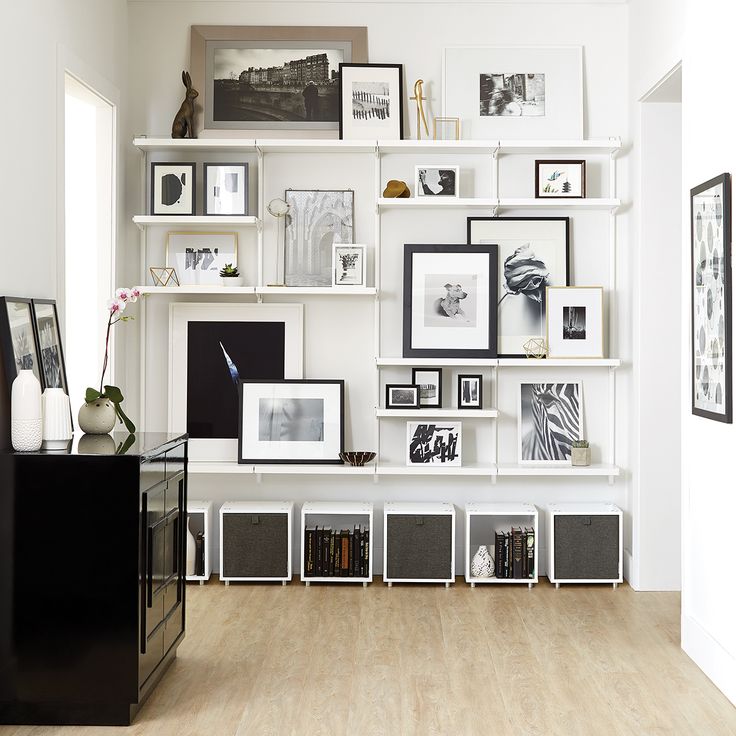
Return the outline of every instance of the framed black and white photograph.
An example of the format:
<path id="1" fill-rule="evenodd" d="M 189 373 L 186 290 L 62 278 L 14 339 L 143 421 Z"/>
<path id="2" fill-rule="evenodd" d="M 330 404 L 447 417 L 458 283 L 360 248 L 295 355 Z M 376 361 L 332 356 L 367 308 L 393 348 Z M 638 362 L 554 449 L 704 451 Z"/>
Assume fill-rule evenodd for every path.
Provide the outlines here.
<path id="1" fill-rule="evenodd" d="M 586 198 L 586 160 L 536 160 L 535 165 L 535 198 Z"/>
<path id="2" fill-rule="evenodd" d="M 583 70 L 581 46 L 504 47 L 500 46 L 456 46 L 445 48 L 443 54 L 442 115 L 459 115 L 464 137 L 471 139 L 516 138 L 583 139 Z"/>
<path id="3" fill-rule="evenodd" d="M 731 248 L 731 176 L 725 173 L 691 189 L 691 255 L 692 333 L 691 337 L 692 363 L 692 414 L 725 423 L 732 423 L 732 397 Z"/>
<path id="4" fill-rule="evenodd" d="M 204 163 L 204 215 L 243 216 L 248 215 L 248 163 Z"/>
<path id="5" fill-rule="evenodd" d="M 346 140 L 399 140 L 403 138 L 403 73 L 401 64 L 342 63 L 339 70 L 340 82 L 339 108 L 340 112 L 340 138 Z"/>
<path id="6" fill-rule="evenodd" d="M 236 232 L 203 232 L 199 231 L 185 232 L 167 232 L 166 249 L 166 266 L 175 269 L 180 285 L 201 286 L 221 285 L 220 270 L 227 264 L 238 265 L 238 236 Z"/>
<path id="7" fill-rule="evenodd" d="M 385 405 L 387 409 L 414 409 L 420 407 L 420 386 L 413 384 L 386 384 L 386 392 Z"/>
<path id="8" fill-rule="evenodd" d="M 20 370 L 31 370 L 36 377 L 42 384 L 44 379 L 41 370 L 31 299 L 16 297 L 0 297 L 0 347 L 2 354 L 8 391 Z"/>
<path id="9" fill-rule="evenodd" d="M 338 464 L 342 462 L 339 455 L 344 450 L 344 380 L 285 380 L 270 382 L 254 380 L 241 380 L 238 458 L 238 463 L 293 463 Z"/>
<path id="10" fill-rule="evenodd" d="M 43 388 L 61 388 L 68 395 L 69 393 L 60 328 L 55 300 L 37 299 L 32 299 L 35 329 L 37 337 Z"/>
<path id="11" fill-rule="evenodd" d="M 333 244 L 333 286 L 366 286 L 366 245 L 355 245 Z"/>
<path id="12" fill-rule="evenodd" d="M 547 287 L 547 325 L 546 336 L 549 358 L 603 358 L 603 287 Z"/>
<path id="13" fill-rule="evenodd" d="M 582 384 L 578 382 L 566 382 L 564 383 L 521 383 L 519 392 L 518 427 L 518 455 L 520 464 L 571 464 L 572 443 L 583 438 L 582 396 Z"/>
<path id="14" fill-rule="evenodd" d="M 421 165 L 415 167 L 415 197 L 432 196 L 459 197 L 459 184 L 460 178 L 458 166 L 433 166 Z"/>
<path id="15" fill-rule="evenodd" d="M 285 194 L 285 200 L 290 207 L 285 219 L 285 286 L 316 287 L 329 287 L 333 285 L 333 244 L 353 244 L 354 190 L 289 190 Z"/>
<path id="16" fill-rule="evenodd" d="M 482 374 L 460 374 L 457 378 L 457 407 L 460 409 L 482 409 L 483 405 L 483 391 L 482 393 L 483 378 Z"/>
<path id="17" fill-rule="evenodd" d="M 404 249 L 403 326 L 403 356 L 423 358 L 496 358 L 498 267 L 497 245 L 422 245 L 406 244 Z"/>
<path id="18" fill-rule="evenodd" d="M 441 465 L 447 467 L 457 467 L 462 465 L 462 422 L 450 422 L 433 423 L 407 422 L 407 447 L 406 462 L 408 466 L 419 465 Z"/>
<path id="19" fill-rule="evenodd" d="M 419 386 L 419 406 L 422 408 L 442 408 L 442 368 L 412 368 L 412 384 Z"/>
<path id="20" fill-rule="evenodd" d="M 495 244 L 498 250 L 497 316 L 498 322 L 498 358 L 525 357 L 523 346 L 529 339 L 544 337 L 546 330 L 546 287 L 567 286 L 569 282 L 570 219 L 565 218 L 501 217 L 469 217 L 467 221 L 467 241 L 473 244 Z"/>
<path id="21" fill-rule="evenodd" d="M 295 131 L 337 130 L 339 123 L 339 67 L 343 62 L 367 62 L 367 27 L 313 26 L 224 26 L 191 26 L 191 71 L 193 84 L 200 94 L 198 102 L 203 106 L 203 129 Z"/>
<path id="22" fill-rule="evenodd" d="M 171 303 L 169 310 L 169 432 L 188 432 L 190 437 L 189 452 L 190 459 L 212 461 L 236 461 L 239 428 L 238 387 L 241 379 L 280 380 L 285 378 L 300 379 L 303 375 L 303 304 Z"/>
<path id="23" fill-rule="evenodd" d="M 167 215 L 190 216 L 195 214 L 196 200 L 196 163 L 167 163 L 153 162 L 151 166 L 150 197 L 150 215 Z"/>

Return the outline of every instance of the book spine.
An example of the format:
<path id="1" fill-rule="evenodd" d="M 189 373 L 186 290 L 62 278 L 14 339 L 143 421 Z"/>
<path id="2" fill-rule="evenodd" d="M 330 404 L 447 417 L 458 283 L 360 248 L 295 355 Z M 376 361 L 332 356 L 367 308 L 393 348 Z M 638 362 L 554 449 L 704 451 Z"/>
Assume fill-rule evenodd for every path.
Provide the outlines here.
<path id="1" fill-rule="evenodd" d="M 314 576 L 314 559 L 313 555 L 314 545 L 314 535 L 315 533 L 313 529 L 307 528 L 305 531 L 305 576 Z"/>
<path id="2" fill-rule="evenodd" d="M 366 528 L 363 535 L 364 537 L 364 576 L 368 577 L 370 570 L 370 532 L 369 528 Z"/>
<path id="3" fill-rule="evenodd" d="M 510 551 L 511 544 L 510 533 L 504 533 L 504 578 L 510 578 L 510 571 L 511 549 Z"/>
<path id="4" fill-rule="evenodd" d="M 341 541 L 342 537 L 341 532 L 336 531 L 335 536 L 335 576 L 341 576 Z"/>
<path id="5" fill-rule="evenodd" d="M 525 527 L 521 533 L 522 541 L 522 578 L 529 578 L 528 571 L 527 543 L 527 530 Z"/>
<path id="6" fill-rule="evenodd" d="M 354 533 L 352 530 L 348 532 L 348 565 L 347 576 L 353 576 L 354 546 Z"/>
<path id="7" fill-rule="evenodd" d="M 322 574 L 322 544 L 323 528 L 317 527 L 316 534 L 315 564 L 315 576 L 319 578 Z"/>
<path id="8" fill-rule="evenodd" d="M 359 532 L 359 558 L 358 562 L 359 568 L 359 577 L 365 577 L 364 562 L 365 552 L 364 548 L 365 544 L 365 534 L 363 529 L 361 528 Z"/>
<path id="9" fill-rule="evenodd" d="M 527 543 L 526 547 L 527 561 L 527 575 L 530 579 L 535 577 L 535 533 L 533 528 L 531 529 L 527 529 Z"/>
<path id="10" fill-rule="evenodd" d="M 205 568 L 204 559 L 205 553 L 204 536 L 202 532 L 199 532 L 196 537 L 195 544 L 195 575 L 201 577 L 205 575 Z"/>
<path id="11" fill-rule="evenodd" d="M 330 554 L 329 546 L 330 544 L 331 528 L 327 527 L 323 532 L 322 539 L 322 577 L 329 577 Z"/>
<path id="12" fill-rule="evenodd" d="M 360 527 L 355 525 L 353 536 L 353 563 L 352 568 L 354 577 L 360 577 L 360 562 L 361 558 L 360 551 Z"/>
<path id="13" fill-rule="evenodd" d="M 503 535 L 498 532 L 495 532 L 495 574 L 497 578 L 503 578 Z"/>
<path id="14" fill-rule="evenodd" d="M 512 568 L 511 573 L 513 578 L 521 579 L 523 577 L 522 568 L 522 560 L 524 555 L 524 551 L 522 541 L 522 537 L 521 528 L 512 528 L 511 537 L 512 535 Z"/>
<path id="15" fill-rule="evenodd" d="M 335 538 L 336 534 L 334 530 L 330 532 L 329 547 L 329 576 L 335 576 L 335 559 L 336 551 Z"/>
<path id="16" fill-rule="evenodd" d="M 347 530 L 343 530 L 341 533 L 341 574 L 343 577 L 347 577 L 349 572 L 349 534 Z"/>

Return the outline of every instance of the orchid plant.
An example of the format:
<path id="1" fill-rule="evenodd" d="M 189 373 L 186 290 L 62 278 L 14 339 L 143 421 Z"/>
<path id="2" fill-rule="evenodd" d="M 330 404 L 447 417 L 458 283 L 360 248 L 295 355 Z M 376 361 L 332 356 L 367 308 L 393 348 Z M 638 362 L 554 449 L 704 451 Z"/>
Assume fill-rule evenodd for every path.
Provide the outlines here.
<path id="1" fill-rule="evenodd" d="M 109 357 L 110 337 L 113 326 L 120 322 L 130 321 L 135 317 L 122 315 L 127 305 L 137 301 L 140 295 L 139 288 L 120 288 L 116 290 L 114 298 L 108 301 L 107 308 L 108 314 L 103 365 L 99 388 L 87 388 L 85 395 L 85 401 L 89 403 L 101 399 L 108 399 L 114 406 L 117 417 L 130 433 L 134 433 L 136 428 L 134 424 L 127 416 L 121 408 L 121 404 L 124 400 L 121 390 L 117 387 L 109 385 L 104 385 L 104 378 L 108 365 Z"/>

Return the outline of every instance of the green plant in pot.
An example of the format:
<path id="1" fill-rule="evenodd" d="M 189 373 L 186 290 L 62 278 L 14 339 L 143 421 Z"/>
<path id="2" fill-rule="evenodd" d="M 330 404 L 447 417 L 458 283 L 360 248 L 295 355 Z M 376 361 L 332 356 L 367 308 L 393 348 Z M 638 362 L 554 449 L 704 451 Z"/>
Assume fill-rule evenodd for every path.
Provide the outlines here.
<path id="1" fill-rule="evenodd" d="M 240 276 L 239 269 L 231 264 L 226 264 L 220 271 L 220 276 L 222 280 L 223 286 L 229 286 L 234 287 L 243 286 L 244 279 Z"/>
<path id="2" fill-rule="evenodd" d="M 120 288 L 116 290 L 114 298 L 108 302 L 108 320 L 106 332 L 105 349 L 102 372 L 98 388 L 87 387 L 85 394 L 85 404 L 80 408 L 78 419 L 80 429 L 87 434 L 106 434 L 112 431 L 118 419 L 132 435 L 135 431 L 135 425 L 124 412 L 121 405 L 125 399 L 119 387 L 103 384 L 108 365 L 111 331 L 116 324 L 134 319 L 132 316 L 122 316 L 127 304 L 136 302 L 141 292 L 137 289 Z"/>
<path id="3" fill-rule="evenodd" d="M 588 441 L 584 440 L 575 441 L 573 440 L 571 454 L 571 462 L 573 466 L 589 466 L 591 463 L 591 451 Z"/>

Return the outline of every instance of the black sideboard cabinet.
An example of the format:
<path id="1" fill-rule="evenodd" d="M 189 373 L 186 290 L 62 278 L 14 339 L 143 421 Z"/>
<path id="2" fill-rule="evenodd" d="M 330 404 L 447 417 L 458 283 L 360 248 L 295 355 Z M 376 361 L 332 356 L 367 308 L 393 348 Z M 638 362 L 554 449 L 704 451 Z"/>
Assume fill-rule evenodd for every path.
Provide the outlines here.
<path id="1" fill-rule="evenodd" d="M 0 724 L 128 725 L 174 658 L 185 631 L 185 543 L 187 484 L 187 435 L 143 433 L 76 437 L 66 452 L 0 453 Z"/>

